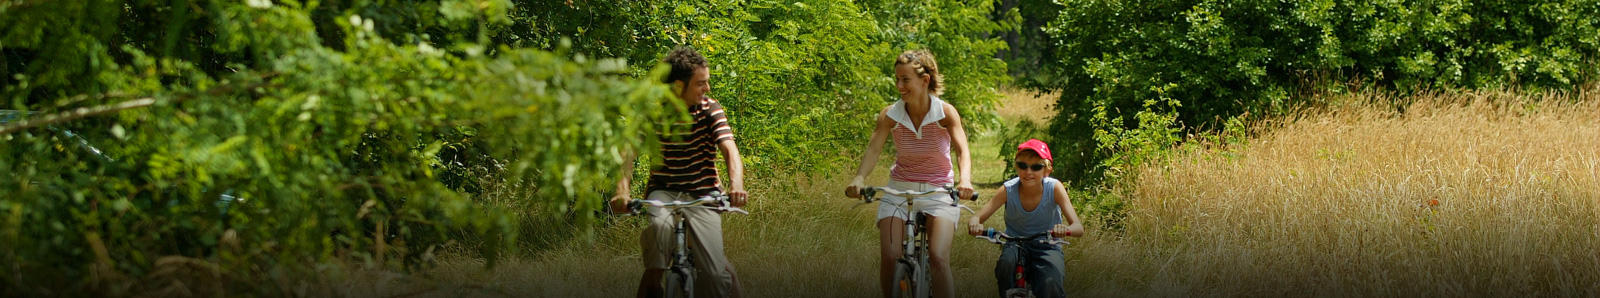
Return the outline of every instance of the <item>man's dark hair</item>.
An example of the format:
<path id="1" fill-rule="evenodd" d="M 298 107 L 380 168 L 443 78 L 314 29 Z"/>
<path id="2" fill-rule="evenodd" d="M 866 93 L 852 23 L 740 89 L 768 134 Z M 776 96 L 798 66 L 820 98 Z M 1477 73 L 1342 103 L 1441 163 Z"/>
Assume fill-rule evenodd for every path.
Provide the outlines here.
<path id="1" fill-rule="evenodd" d="M 704 57 L 691 47 L 685 46 L 680 46 L 668 52 L 663 61 L 671 66 L 671 70 L 663 82 L 670 83 L 677 81 L 683 81 L 686 85 L 693 75 L 695 70 L 708 67 L 708 62 Z"/>

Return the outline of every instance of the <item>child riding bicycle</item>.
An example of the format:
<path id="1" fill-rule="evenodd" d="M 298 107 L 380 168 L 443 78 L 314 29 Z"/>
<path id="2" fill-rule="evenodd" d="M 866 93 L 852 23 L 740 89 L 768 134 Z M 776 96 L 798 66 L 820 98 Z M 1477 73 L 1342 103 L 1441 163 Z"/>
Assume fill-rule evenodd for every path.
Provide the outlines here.
<path id="1" fill-rule="evenodd" d="M 721 105 L 705 95 L 710 91 L 708 65 L 704 57 L 690 47 L 680 47 L 669 52 L 664 60 L 672 68 L 665 80 L 671 85 L 675 96 L 686 104 L 690 122 L 672 123 L 660 136 L 661 151 L 660 162 L 652 169 L 647 188 L 647 200 L 661 202 L 690 201 L 722 190 L 722 186 L 714 161 L 719 148 L 726 161 L 732 188 L 725 193 L 733 207 L 742 207 L 746 202 L 747 195 L 743 183 L 743 167 L 741 157 Z M 679 211 L 687 224 L 688 245 L 695 248 L 692 260 L 700 275 L 695 277 L 697 296 L 722 297 L 739 297 L 741 290 L 732 266 L 724 255 L 720 215 L 712 210 L 694 208 Z M 663 279 L 669 266 L 669 257 L 673 249 L 676 222 L 671 211 L 665 208 L 651 207 L 646 209 L 649 225 L 641 236 L 642 258 L 646 268 L 638 289 L 638 297 L 661 297 L 664 291 Z M 630 200 L 630 178 L 634 169 L 631 156 L 623 165 L 615 196 L 611 200 L 611 209 L 617 213 L 629 212 L 627 205 Z"/>
<path id="2" fill-rule="evenodd" d="M 1048 233 L 1052 237 L 1083 236 L 1084 230 L 1065 189 L 1061 182 L 1048 176 L 1051 170 L 1051 155 L 1047 146 L 1039 140 L 1031 139 L 1019 145 L 1014 161 L 1018 177 L 1007 181 L 987 203 L 969 219 L 968 233 L 978 237 L 983 231 L 983 222 L 1001 207 L 1005 208 L 1005 234 L 1015 236 L 1028 236 Z M 1014 241 L 1005 243 L 996 266 L 996 276 L 1001 296 L 1006 295 L 1006 291 L 1015 285 L 1014 277 L 1016 265 L 1019 261 L 1025 262 L 1029 268 L 1023 269 L 1030 291 L 1039 297 L 1064 297 L 1064 258 L 1060 247 L 1038 241 Z"/>
<path id="3" fill-rule="evenodd" d="M 886 139 L 892 137 L 897 147 L 894 166 L 890 170 L 889 188 L 910 191 L 925 191 L 943 188 L 958 181 L 956 188 L 960 198 L 971 198 L 973 191 L 970 181 L 970 161 L 966 137 L 960 116 L 955 108 L 938 97 L 942 93 L 944 82 L 932 54 L 922 50 L 906 51 L 897 57 L 894 68 L 899 100 L 882 110 L 876 117 L 876 125 L 856 175 L 846 189 L 846 196 L 858 199 L 866 177 L 874 169 Z M 887 195 L 878 207 L 877 224 L 880 231 L 880 280 L 884 296 L 892 296 L 896 261 L 902 256 L 901 244 L 905 236 L 904 223 L 917 213 L 930 214 L 933 219 L 926 222 L 931 267 L 932 293 L 934 297 L 951 297 L 954 291 L 953 277 L 949 269 L 949 258 L 952 239 L 961 212 L 947 194 L 929 194 L 934 200 L 944 200 L 942 204 L 913 204 L 914 210 L 905 210 L 906 197 Z M 959 157 L 959 181 L 953 177 L 951 157 L 952 149 Z"/>

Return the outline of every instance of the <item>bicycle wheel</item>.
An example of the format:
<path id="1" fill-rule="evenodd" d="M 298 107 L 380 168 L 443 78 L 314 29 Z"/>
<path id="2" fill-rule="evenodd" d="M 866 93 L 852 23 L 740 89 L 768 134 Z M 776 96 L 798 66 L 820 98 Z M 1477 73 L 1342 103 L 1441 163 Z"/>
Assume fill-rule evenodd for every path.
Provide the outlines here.
<path id="1" fill-rule="evenodd" d="M 916 297 L 931 297 L 931 276 L 929 260 L 926 251 L 918 256 L 918 270 L 914 270 L 915 274 L 916 293 Z"/>
<path id="2" fill-rule="evenodd" d="M 891 297 L 896 298 L 904 298 L 921 297 L 917 292 L 918 287 L 922 286 L 916 281 L 916 275 L 908 264 L 902 263 L 897 263 L 894 275 L 894 284 L 891 285 Z"/>
<path id="3" fill-rule="evenodd" d="M 1007 291 L 1003 297 L 1010 298 L 1035 298 L 1035 295 L 1029 290 L 1025 288 L 1014 288 Z"/>
<path id="4" fill-rule="evenodd" d="M 681 298 L 692 297 L 694 293 L 693 284 L 693 276 L 687 272 L 682 272 L 685 270 L 675 269 L 668 272 L 666 278 L 665 291 L 664 296 L 670 298 Z"/>

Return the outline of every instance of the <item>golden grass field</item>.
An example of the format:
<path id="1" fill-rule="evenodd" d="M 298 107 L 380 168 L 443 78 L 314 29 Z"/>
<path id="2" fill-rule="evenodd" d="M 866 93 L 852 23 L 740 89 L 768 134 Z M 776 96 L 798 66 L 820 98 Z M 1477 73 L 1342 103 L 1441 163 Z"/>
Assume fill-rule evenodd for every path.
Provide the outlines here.
<path id="1" fill-rule="evenodd" d="M 1123 231 L 1109 231 L 1090 221 L 1088 237 L 1073 239 L 1066 252 L 1069 294 L 1109 296 L 1600 296 L 1600 135 L 1600 98 L 1584 95 L 1535 97 L 1511 92 L 1415 95 L 1401 114 L 1383 106 L 1395 99 L 1372 95 L 1335 96 L 1332 105 L 1285 119 L 1261 121 L 1253 129 L 1259 133 L 1244 144 L 1185 147 L 1161 162 L 1133 170 L 1136 177 L 1107 190 L 1122 195 L 1131 208 Z M 877 233 L 872 224 L 874 206 L 858 207 L 840 195 L 845 178 L 767 177 L 750 183 L 757 199 L 747 208 L 754 214 L 724 216 L 727 253 L 739 271 L 742 284 L 750 297 L 868 297 L 877 296 Z M 641 271 L 637 241 L 641 220 L 626 217 L 599 229 L 591 241 L 573 240 L 551 250 L 514 254 L 492 270 L 483 271 L 482 260 L 446 251 L 436 268 L 410 276 L 363 270 L 326 287 L 348 296 L 533 297 L 631 297 Z M 952 263 L 960 297 L 996 297 L 992 270 L 997 246 L 963 236 L 956 238 Z M 1005 162 L 994 158 L 990 136 L 974 136 L 976 169 L 994 176 Z M 1000 110 L 1005 118 L 1036 117 L 1040 100 L 1016 94 L 1034 108 L 1008 105 Z M 868 183 L 883 183 L 888 173 L 880 168 Z"/>

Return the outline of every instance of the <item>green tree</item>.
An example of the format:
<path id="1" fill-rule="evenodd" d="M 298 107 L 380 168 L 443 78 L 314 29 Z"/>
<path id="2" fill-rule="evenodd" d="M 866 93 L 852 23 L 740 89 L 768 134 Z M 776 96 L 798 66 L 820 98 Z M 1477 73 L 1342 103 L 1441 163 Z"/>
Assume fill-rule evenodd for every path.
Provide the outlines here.
<path id="1" fill-rule="evenodd" d="M 1319 104 L 1311 94 L 1346 91 L 1351 85 L 1406 92 L 1429 88 L 1488 88 L 1511 86 L 1540 90 L 1570 90 L 1572 86 L 1593 80 L 1600 51 L 1600 21 L 1588 16 L 1600 14 L 1600 1 L 1578 0 L 1536 2 L 1472 1 L 1320 1 L 1094 0 L 1062 2 L 1061 14 L 1045 29 L 1057 46 L 1056 59 L 1045 66 L 1052 73 L 1032 83 L 1037 88 L 1061 91 L 1059 114 L 1049 128 L 1056 144 L 1070 154 L 1057 161 L 1062 174 L 1077 181 L 1096 181 L 1109 169 L 1103 161 L 1117 154 L 1113 141 L 1096 132 L 1139 128 L 1145 117 L 1135 117 L 1141 113 L 1174 114 L 1170 128 L 1154 128 L 1176 134 L 1204 132 L 1223 128 L 1230 119 L 1244 115 L 1280 115 L 1300 105 Z M 1164 101 L 1169 98 L 1178 102 L 1174 105 L 1147 105 L 1148 100 Z"/>
<path id="2" fill-rule="evenodd" d="M 126 295 L 164 288 L 176 270 L 197 264 L 217 276 L 210 296 L 225 291 L 291 293 L 294 280 L 316 275 L 318 264 L 333 259 L 357 259 L 380 266 L 405 267 L 454 234 L 476 235 L 491 240 L 483 245 L 493 261 L 504 244 L 517 243 L 512 211 L 483 208 L 470 194 L 439 179 L 446 166 L 439 152 L 453 144 L 470 143 L 497 165 L 496 176 L 527 181 L 561 195 L 529 198 L 572 205 L 571 220 L 583 221 L 601 206 L 591 186 L 609 183 L 622 150 L 651 146 L 638 137 L 651 129 L 647 119 L 668 111 L 666 87 L 652 79 L 636 79 L 621 59 L 588 59 L 572 53 L 498 47 L 490 50 L 464 39 L 445 49 L 422 40 L 395 41 L 380 34 L 379 22 L 360 13 L 370 7 L 355 6 L 330 23 L 312 21 L 325 10 L 292 2 L 269 1 L 168 3 L 109 1 L 52 5 L 8 2 L 1 5 L 8 70 L 4 94 L 14 111 L 0 130 L 0 169 L 13 174 L 0 182 L 0 234 L 6 295 L 31 295 L 66 290 L 87 294 Z M 494 6 L 467 6 L 467 14 L 450 13 L 447 0 L 438 4 L 446 26 L 498 23 Z M 324 45 L 323 36 L 340 36 L 338 48 Z M 144 23 L 165 20 L 180 29 Z M 190 14 L 189 18 L 162 18 L 172 14 Z"/>

